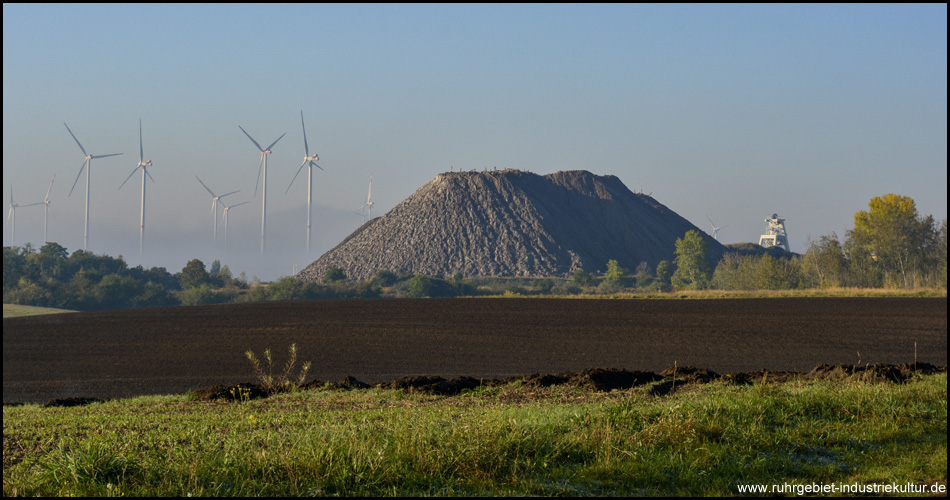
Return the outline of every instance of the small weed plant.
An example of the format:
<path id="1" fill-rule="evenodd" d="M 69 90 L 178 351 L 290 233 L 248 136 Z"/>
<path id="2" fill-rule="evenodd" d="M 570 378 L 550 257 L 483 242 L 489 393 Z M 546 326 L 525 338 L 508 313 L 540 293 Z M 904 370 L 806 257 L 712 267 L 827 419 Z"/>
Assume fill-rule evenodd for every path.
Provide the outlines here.
<path id="1" fill-rule="evenodd" d="M 265 370 L 260 361 L 252 350 L 247 350 L 245 354 L 252 366 L 264 390 L 271 393 L 295 389 L 303 384 L 311 365 L 309 361 L 305 362 L 296 378 L 292 380 L 291 375 L 297 360 L 297 351 L 296 344 L 292 343 L 288 349 L 288 358 L 282 372 L 274 376 L 274 364 L 270 348 L 265 349 L 263 353 L 267 366 Z"/>

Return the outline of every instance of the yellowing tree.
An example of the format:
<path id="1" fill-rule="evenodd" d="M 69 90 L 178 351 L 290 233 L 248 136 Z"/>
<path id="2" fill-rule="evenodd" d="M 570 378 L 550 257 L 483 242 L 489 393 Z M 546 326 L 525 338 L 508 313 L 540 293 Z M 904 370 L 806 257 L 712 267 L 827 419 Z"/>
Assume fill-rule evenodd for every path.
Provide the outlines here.
<path id="1" fill-rule="evenodd" d="M 929 265 L 928 256 L 932 254 L 930 250 L 937 240 L 933 216 L 923 217 L 919 215 L 914 200 L 908 197 L 890 193 L 879 197 L 871 198 L 868 211 L 860 211 L 855 214 L 855 228 L 848 232 L 846 249 L 850 255 L 852 267 L 859 270 L 866 284 L 871 286 L 896 285 L 907 287 L 915 285 L 914 279 Z"/>

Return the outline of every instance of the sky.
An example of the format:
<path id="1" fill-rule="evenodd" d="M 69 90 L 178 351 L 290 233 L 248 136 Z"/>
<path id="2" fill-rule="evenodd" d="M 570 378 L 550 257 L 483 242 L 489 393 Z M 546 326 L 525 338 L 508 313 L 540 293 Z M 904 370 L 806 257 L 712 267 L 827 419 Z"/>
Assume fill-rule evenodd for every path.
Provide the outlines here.
<path id="1" fill-rule="evenodd" d="M 88 251 L 122 256 L 131 265 L 160 266 L 177 273 L 192 258 L 228 265 L 234 274 L 267 281 L 299 271 L 359 227 L 371 176 L 374 217 L 385 213 L 443 171 L 514 168 L 542 174 L 575 169 L 616 176 L 631 190 L 648 194 L 711 235 L 714 221 L 722 243 L 757 242 L 773 212 L 784 217 L 792 251 L 805 252 L 809 241 L 835 232 L 841 239 L 871 198 L 892 192 L 915 199 L 919 213 L 947 219 L 947 5 L 298 5 L 63 5 L 3 3 L 3 193 L 5 205 L 42 202 L 51 183 L 49 237 L 72 251 L 82 248 L 86 173 L 77 178 L 85 157 L 62 124 L 66 123 L 90 155 L 124 154 L 91 161 Z M 43 244 L 44 209 L 40 205 L 16 209 L 15 242 L 9 217 L 4 226 L 3 245 Z M 307 170 L 290 185 L 305 155 L 300 113 L 305 117 L 308 144 L 323 170 L 314 169 L 312 243 L 306 252 Z M 261 152 L 237 127 L 241 126 L 264 147 L 286 132 L 268 156 L 266 252 L 261 256 L 262 193 L 255 194 Z M 146 189 L 145 249 L 139 256 L 141 170 L 119 189 L 138 164 L 138 120 L 142 120 L 144 159 L 153 161 Z M 249 202 L 230 211 L 227 247 L 219 208 L 215 242 L 210 198 L 196 176 L 218 194 L 240 191 L 221 200 L 228 204 Z"/>

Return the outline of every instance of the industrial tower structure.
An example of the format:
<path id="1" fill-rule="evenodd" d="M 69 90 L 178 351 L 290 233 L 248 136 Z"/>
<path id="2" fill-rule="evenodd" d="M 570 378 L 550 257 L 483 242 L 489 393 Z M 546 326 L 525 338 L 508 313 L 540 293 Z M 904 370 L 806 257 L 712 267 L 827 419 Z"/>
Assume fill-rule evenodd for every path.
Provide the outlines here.
<path id="1" fill-rule="evenodd" d="M 759 245 L 765 248 L 776 246 L 783 248 L 786 252 L 790 252 L 784 221 L 786 220 L 773 213 L 771 217 L 765 220 L 768 224 L 766 233 L 760 236 Z"/>

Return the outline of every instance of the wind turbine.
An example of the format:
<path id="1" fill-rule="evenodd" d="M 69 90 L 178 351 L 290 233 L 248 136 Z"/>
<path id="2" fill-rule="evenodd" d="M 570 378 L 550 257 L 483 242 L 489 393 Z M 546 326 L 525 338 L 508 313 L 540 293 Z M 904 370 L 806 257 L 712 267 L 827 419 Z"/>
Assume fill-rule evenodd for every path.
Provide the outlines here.
<path id="1" fill-rule="evenodd" d="M 715 238 L 718 242 L 718 231 L 721 229 L 726 227 L 727 226 L 720 227 L 716 227 L 707 214 L 707 219 L 710 223 L 713 231 L 714 240 Z"/>
<path id="2" fill-rule="evenodd" d="M 308 166 L 308 180 L 307 203 L 308 208 L 307 221 L 307 238 L 306 247 L 308 256 L 310 252 L 311 234 L 311 226 L 312 174 L 312 167 L 315 166 L 323 170 L 319 165 L 314 162 L 318 160 L 318 154 L 310 155 L 306 135 L 303 115 L 301 109 L 301 122 L 303 131 L 303 135 L 305 147 L 305 156 L 302 163 L 285 193 L 287 193 L 304 166 Z"/>
<path id="3" fill-rule="evenodd" d="M 85 212 L 83 250 L 86 250 L 88 241 L 89 197 L 89 192 L 91 168 L 91 161 L 94 159 L 120 155 L 123 153 L 100 155 L 91 155 L 87 153 L 76 137 L 65 123 L 67 129 L 85 156 L 85 160 L 70 191 L 69 195 L 70 197 L 78 180 L 82 173 L 83 169 L 86 169 L 86 189 Z"/>
<path id="4" fill-rule="evenodd" d="M 266 148 L 261 148 L 258 142 L 251 137 L 243 128 L 239 126 L 242 131 L 261 152 L 261 158 L 259 167 L 258 182 L 255 189 L 255 197 L 257 193 L 257 187 L 260 182 L 262 169 L 263 171 L 263 183 L 262 190 L 263 194 L 262 209 L 261 251 L 262 258 L 264 255 L 265 249 L 266 227 L 266 159 L 267 155 L 271 154 L 271 149 L 286 133 L 283 134 Z"/>
<path id="5" fill-rule="evenodd" d="M 11 221 L 11 246 L 15 245 L 15 213 L 17 208 L 38 205 L 44 202 L 40 202 L 24 205 L 19 205 L 14 202 L 12 186 L 11 187 L 11 197 L 10 212 L 9 210 L 7 221 Z"/>
<path id="6" fill-rule="evenodd" d="M 224 231 L 225 245 L 225 249 L 227 249 L 228 243 L 228 215 L 230 209 L 241 205 L 249 203 L 249 201 L 243 201 L 245 202 L 238 203 L 234 205 L 229 206 L 221 202 L 224 208 L 223 215 Z"/>
<path id="7" fill-rule="evenodd" d="M 368 196 L 365 204 L 361 207 L 361 211 L 363 216 L 362 222 L 365 223 L 367 219 L 366 213 L 368 212 L 368 219 L 371 220 L 372 218 L 372 211 L 373 203 L 371 199 L 372 181 L 372 175 L 370 178 Z"/>
<path id="8" fill-rule="evenodd" d="M 212 213 L 214 230 L 213 228 L 214 242 L 214 246 L 216 246 L 217 220 L 217 207 L 218 203 L 224 204 L 220 202 L 220 198 L 239 192 L 239 190 L 227 193 L 219 196 L 214 194 L 201 180 L 201 179 L 196 176 L 196 178 L 207 191 L 211 194 L 212 198 L 211 213 Z"/>
<path id="9" fill-rule="evenodd" d="M 124 186 L 136 171 L 140 168 L 142 169 L 142 195 L 140 225 L 140 259 L 143 253 L 144 235 L 145 207 L 146 185 L 146 176 L 154 182 L 154 180 L 147 171 L 147 167 L 151 166 L 152 164 L 151 160 L 144 161 L 143 145 L 142 140 L 142 131 L 141 118 L 140 121 L 140 159 L 137 165 L 119 188 L 120 189 Z"/>
<path id="10" fill-rule="evenodd" d="M 49 242 L 47 235 L 48 217 L 51 212 L 49 205 L 50 203 L 49 198 L 52 186 L 55 180 L 55 173 L 43 202 L 40 202 L 45 206 L 44 223 L 44 242 Z M 12 197 L 12 191 L 11 194 Z"/>

